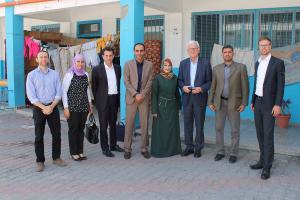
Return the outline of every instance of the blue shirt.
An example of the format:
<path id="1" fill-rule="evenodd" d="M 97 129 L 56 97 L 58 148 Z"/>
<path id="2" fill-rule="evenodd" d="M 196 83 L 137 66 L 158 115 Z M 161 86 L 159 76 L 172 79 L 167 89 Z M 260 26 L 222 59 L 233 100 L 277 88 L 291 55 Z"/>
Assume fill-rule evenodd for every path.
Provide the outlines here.
<path id="1" fill-rule="evenodd" d="M 225 63 L 224 68 L 224 87 L 222 93 L 222 97 L 228 98 L 229 96 L 229 83 L 230 69 L 230 65 L 226 65 Z"/>
<path id="2" fill-rule="evenodd" d="M 137 92 L 140 93 L 141 87 L 142 76 L 143 70 L 143 63 L 144 62 L 140 63 L 137 61 L 136 60 L 137 67 L 138 77 L 138 81 Z"/>
<path id="3" fill-rule="evenodd" d="M 196 62 L 192 62 L 192 59 L 190 62 L 190 86 L 193 87 L 194 87 L 195 78 L 197 69 L 198 59 L 198 58 L 194 61 Z"/>
<path id="4" fill-rule="evenodd" d="M 26 90 L 27 96 L 31 103 L 33 104 L 39 102 L 45 105 L 51 103 L 55 100 L 60 100 L 61 98 L 62 91 L 61 87 L 61 83 L 59 75 L 56 71 L 53 70 L 48 68 L 46 72 L 43 72 L 38 66 L 37 68 L 30 72 L 27 77 L 26 86 Z"/>

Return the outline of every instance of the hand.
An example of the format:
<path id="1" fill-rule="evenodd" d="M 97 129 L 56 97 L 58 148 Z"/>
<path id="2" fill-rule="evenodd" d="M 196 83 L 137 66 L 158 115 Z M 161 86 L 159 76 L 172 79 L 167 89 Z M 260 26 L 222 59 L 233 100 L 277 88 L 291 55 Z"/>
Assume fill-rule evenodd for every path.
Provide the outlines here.
<path id="1" fill-rule="evenodd" d="M 89 105 L 89 114 L 93 112 L 93 104 L 91 102 Z"/>
<path id="2" fill-rule="evenodd" d="M 193 94 L 197 94 L 202 92 L 202 88 L 200 87 L 195 87 L 192 91 Z"/>
<path id="3" fill-rule="evenodd" d="M 272 110 L 272 114 L 275 118 L 276 117 L 280 114 L 280 110 L 281 110 L 280 106 L 276 105 L 275 104 Z"/>
<path id="4" fill-rule="evenodd" d="M 214 112 L 216 111 L 216 109 L 214 105 L 212 104 L 208 106 L 210 107 L 209 108 Z"/>
<path id="5" fill-rule="evenodd" d="M 141 94 L 137 94 L 135 97 L 135 102 L 140 103 L 144 100 L 144 98 Z"/>
<path id="6" fill-rule="evenodd" d="M 155 113 L 151 115 L 156 118 L 159 116 L 157 115 L 159 114 Z"/>
<path id="7" fill-rule="evenodd" d="M 236 110 L 241 113 L 242 112 L 244 111 L 245 107 L 245 105 L 241 104 L 243 105 L 240 105 L 238 109 Z"/>
<path id="8" fill-rule="evenodd" d="M 254 104 L 251 104 L 251 110 L 254 111 Z"/>
<path id="9" fill-rule="evenodd" d="M 183 91 L 188 94 L 189 93 L 191 92 L 191 89 L 190 91 L 189 86 L 183 86 Z"/>
<path id="10" fill-rule="evenodd" d="M 50 115 L 53 111 L 53 109 L 51 105 L 47 106 L 45 106 L 42 110 L 43 114 L 48 115 Z"/>
<path id="11" fill-rule="evenodd" d="M 69 109 L 67 108 L 65 108 L 64 111 L 64 117 L 67 119 L 69 119 L 70 115 Z"/>

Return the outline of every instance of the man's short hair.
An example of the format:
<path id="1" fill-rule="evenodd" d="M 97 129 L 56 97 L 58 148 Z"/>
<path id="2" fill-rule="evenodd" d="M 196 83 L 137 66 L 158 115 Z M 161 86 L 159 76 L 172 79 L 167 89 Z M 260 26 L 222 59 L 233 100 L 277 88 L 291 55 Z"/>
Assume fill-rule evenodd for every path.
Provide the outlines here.
<path id="1" fill-rule="evenodd" d="M 139 43 L 135 43 L 134 46 L 133 50 L 135 50 L 136 46 L 140 45 L 143 46 L 143 47 L 145 51 L 145 47 L 144 43 L 138 42 Z"/>
<path id="2" fill-rule="evenodd" d="M 266 36 L 262 36 L 259 38 L 259 42 L 265 40 L 269 41 L 271 45 L 272 43 L 272 42 L 270 38 Z"/>
<path id="3" fill-rule="evenodd" d="M 105 51 L 108 51 L 113 53 L 114 55 L 114 48 L 110 47 L 105 47 L 102 51 L 102 55 L 104 55 Z"/>
<path id="4" fill-rule="evenodd" d="M 39 54 L 43 52 L 47 54 L 47 55 L 49 59 L 49 55 L 48 51 L 43 49 L 44 50 L 41 50 L 38 52 L 36 57 L 38 57 Z"/>
<path id="5" fill-rule="evenodd" d="M 187 49 L 189 45 L 194 44 L 199 48 L 200 48 L 199 42 L 194 40 L 190 40 L 187 45 Z"/>
<path id="6" fill-rule="evenodd" d="M 233 47 L 230 45 L 225 45 L 224 47 L 223 45 L 222 51 L 223 53 L 224 49 L 232 49 L 230 50 L 234 51 Z"/>

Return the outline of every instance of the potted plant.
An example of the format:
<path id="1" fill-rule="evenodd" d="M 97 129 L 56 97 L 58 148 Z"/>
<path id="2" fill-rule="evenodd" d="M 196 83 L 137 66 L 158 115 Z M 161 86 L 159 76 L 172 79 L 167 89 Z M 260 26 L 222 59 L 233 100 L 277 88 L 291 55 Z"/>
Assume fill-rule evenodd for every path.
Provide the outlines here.
<path id="1" fill-rule="evenodd" d="M 276 118 L 276 123 L 278 127 L 283 128 L 287 128 L 289 125 L 289 121 L 291 117 L 291 115 L 289 109 L 289 104 L 291 104 L 291 100 L 289 99 L 285 100 L 283 100 L 281 107 L 281 112 Z"/>

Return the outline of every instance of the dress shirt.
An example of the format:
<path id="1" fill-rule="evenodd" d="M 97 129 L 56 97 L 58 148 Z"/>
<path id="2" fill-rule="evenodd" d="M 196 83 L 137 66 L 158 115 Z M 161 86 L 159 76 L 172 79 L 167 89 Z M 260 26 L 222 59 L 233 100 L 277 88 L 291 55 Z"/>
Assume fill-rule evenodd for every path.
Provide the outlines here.
<path id="1" fill-rule="evenodd" d="M 193 62 L 194 61 L 190 60 L 190 86 L 193 87 L 194 87 L 194 84 L 197 70 L 198 58 Z"/>
<path id="2" fill-rule="evenodd" d="M 230 72 L 231 68 L 230 65 L 226 65 L 225 63 L 224 68 L 224 85 L 222 93 L 222 97 L 228 98 L 229 96 L 229 80 Z"/>
<path id="3" fill-rule="evenodd" d="M 45 105 L 52 103 L 55 100 L 60 100 L 61 98 L 61 84 L 59 74 L 55 71 L 51 69 L 47 68 L 46 72 L 44 72 L 39 68 L 41 67 L 37 67 L 37 68 L 30 72 L 27 77 L 26 86 L 26 90 L 27 96 L 31 103 L 33 104 L 39 102 Z"/>
<path id="4" fill-rule="evenodd" d="M 137 67 L 138 77 L 138 81 L 137 92 L 140 93 L 141 87 L 142 76 L 143 70 L 143 63 L 144 62 L 140 63 L 137 61 L 136 60 Z"/>
<path id="5" fill-rule="evenodd" d="M 110 67 L 108 67 L 105 63 L 104 61 L 105 68 L 108 84 L 108 95 L 111 95 L 118 94 L 117 83 L 115 71 L 113 65 Z"/>
<path id="6" fill-rule="evenodd" d="M 257 71 L 256 83 L 256 87 L 255 94 L 258 96 L 262 97 L 263 95 L 263 89 L 264 81 L 266 73 L 271 56 L 271 54 L 268 55 L 268 56 L 264 58 L 260 57 L 258 61 L 259 63 Z"/>

